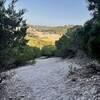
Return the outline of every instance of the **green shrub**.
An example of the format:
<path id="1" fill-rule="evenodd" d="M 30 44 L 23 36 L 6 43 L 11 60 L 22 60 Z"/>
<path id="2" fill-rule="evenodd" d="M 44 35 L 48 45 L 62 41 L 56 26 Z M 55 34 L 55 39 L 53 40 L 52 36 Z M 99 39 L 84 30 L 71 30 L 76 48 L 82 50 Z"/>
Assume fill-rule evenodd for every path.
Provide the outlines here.
<path id="1" fill-rule="evenodd" d="M 15 6 L 18 0 L 14 0 L 8 1 L 7 6 L 6 4 L 7 0 L 0 0 L 0 66 L 5 65 L 4 67 L 6 67 L 6 65 L 13 64 L 16 60 L 16 56 L 19 56 L 19 55 L 22 56 L 22 55 L 19 50 L 20 49 L 16 49 L 18 48 L 19 45 L 19 47 L 26 44 L 26 42 L 24 38 L 26 36 L 27 26 L 26 22 L 23 18 L 23 16 L 25 12 L 25 10 L 23 9 L 20 10 L 19 8 L 18 12 L 15 8 Z M 19 58 L 21 57 L 17 57 Z"/>
<path id="2" fill-rule="evenodd" d="M 56 47 L 52 45 L 47 45 L 49 46 L 44 46 L 41 51 L 41 55 L 43 56 L 50 57 L 55 56 L 56 48 Z"/>
<path id="3" fill-rule="evenodd" d="M 41 56 L 41 52 L 40 48 L 36 47 L 33 47 L 33 54 L 34 58 L 39 58 Z"/>
<path id="4" fill-rule="evenodd" d="M 7 49 L 5 53 L 6 56 L 3 57 L 5 57 L 2 61 L 2 65 L 9 65 L 13 64 L 18 65 L 22 65 L 26 63 L 28 61 L 33 60 L 34 62 L 34 59 L 40 57 L 41 56 L 41 52 L 39 48 L 26 46 L 22 46 L 24 47 L 16 47 Z"/>
<path id="5" fill-rule="evenodd" d="M 22 52 L 18 53 L 20 54 L 14 57 L 16 57 L 16 63 L 18 64 L 22 63 L 22 64 L 28 61 L 33 60 L 36 58 L 40 57 L 41 53 L 40 49 L 35 47 L 29 47 L 27 46 L 23 48 Z"/>
<path id="6" fill-rule="evenodd" d="M 57 51 L 56 52 L 56 56 L 63 57 L 63 58 L 70 57 L 70 58 L 74 57 L 77 50 L 78 49 L 80 48 L 81 44 L 81 40 L 80 40 L 82 36 L 82 30 L 83 30 L 82 26 L 76 26 L 71 29 L 66 33 L 57 41 L 56 42 Z"/>

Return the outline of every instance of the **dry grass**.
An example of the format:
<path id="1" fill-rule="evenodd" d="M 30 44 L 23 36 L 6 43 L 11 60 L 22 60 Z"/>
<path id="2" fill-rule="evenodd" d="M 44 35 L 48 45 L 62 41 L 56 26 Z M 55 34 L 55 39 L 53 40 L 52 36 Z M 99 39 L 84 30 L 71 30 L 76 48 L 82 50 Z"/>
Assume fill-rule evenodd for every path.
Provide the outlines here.
<path id="1" fill-rule="evenodd" d="M 60 35 L 55 34 L 51 34 L 41 35 L 41 37 L 39 33 L 38 37 L 31 37 L 27 35 L 26 38 L 26 40 L 29 40 L 27 44 L 28 45 L 32 47 L 37 47 L 42 48 L 43 46 L 50 45 L 55 45 L 55 41 L 59 40 L 60 36 Z"/>

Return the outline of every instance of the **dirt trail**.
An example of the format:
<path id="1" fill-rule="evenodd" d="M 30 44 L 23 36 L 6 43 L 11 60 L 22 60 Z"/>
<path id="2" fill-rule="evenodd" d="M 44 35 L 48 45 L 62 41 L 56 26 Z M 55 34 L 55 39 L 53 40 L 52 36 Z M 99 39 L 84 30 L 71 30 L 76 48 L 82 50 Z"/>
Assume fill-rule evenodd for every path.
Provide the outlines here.
<path id="1" fill-rule="evenodd" d="M 10 73 L 8 74 L 14 73 L 15 75 L 10 79 L 9 79 L 1 84 L 4 88 L 2 89 L 1 90 L 2 93 L 1 98 L 0 100 L 66 100 L 68 99 L 66 93 L 66 84 L 65 80 L 64 80 L 67 74 L 69 68 L 67 67 L 72 64 L 72 65 L 77 66 L 77 65 L 66 60 L 62 60 L 59 58 L 50 58 L 48 59 L 39 59 L 35 60 L 38 62 L 36 64 L 32 66 L 32 65 L 27 66 L 13 70 L 7 73 Z"/>

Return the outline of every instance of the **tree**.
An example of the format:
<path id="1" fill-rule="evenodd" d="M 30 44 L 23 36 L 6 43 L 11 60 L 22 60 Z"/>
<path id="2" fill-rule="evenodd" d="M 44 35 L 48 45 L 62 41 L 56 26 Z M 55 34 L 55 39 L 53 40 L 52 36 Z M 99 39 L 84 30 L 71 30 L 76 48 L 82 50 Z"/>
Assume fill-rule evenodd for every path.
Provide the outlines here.
<path id="1" fill-rule="evenodd" d="M 24 9 L 17 11 L 15 9 L 15 5 L 18 0 L 12 0 L 10 4 L 9 4 L 7 9 L 5 6 L 5 4 L 6 0 L 0 0 L 0 64 L 2 64 L 3 63 L 2 58 L 3 60 L 6 59 L 6 58 L 8 51 L 9 47 L 10 49 L 16 47 L 17 45 L 20 49 L 24 44 L 25 46 L 25 42 L 27 41 L 24 40 L 25 34 L 26 36 L 27 25 L 25 20 L 23 20 L 23 16 L 25 12 L 25 10 Z"/>
<path id="2" fill-rule="evenodd" d="M 93 17 L 93 18 L 85 23 L 84 28 L 84 40 L 83 40 L 85 45 L 84 46 L 85 50 L 89 55 L 90 56 L 95 57 L 99 59 L 100 59 L 100 53 L 99 52 L 100 48 L 99 44 L 100 46 L 100 40 L 99 42 L 100 38 L 100 0 L 87 0 L 88 2 L 88 6 L 89 4 L 88 8 L 90 12 L 91 10 Z"/>
<path id="3" fill-rule="evenodd" d="M 100 0 L 88 0 L 89 7 L 88 8 L 89 10 L 93 12 L 94 18 L 99 18 L 100 20 Z"/>

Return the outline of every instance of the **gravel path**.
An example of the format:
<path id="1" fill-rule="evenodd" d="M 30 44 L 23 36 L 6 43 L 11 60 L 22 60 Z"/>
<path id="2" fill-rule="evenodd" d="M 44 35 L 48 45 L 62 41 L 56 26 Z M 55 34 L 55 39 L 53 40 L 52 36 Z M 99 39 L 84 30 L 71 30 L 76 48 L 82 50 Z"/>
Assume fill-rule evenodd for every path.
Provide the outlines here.
<path id="1" fill-rule="evenodd" d="M 69 68 L 68 66 L 72 65 L 77 66 L 77 65 L 66 60 L 62 60 L 59 58 L 50 58 L 48 59 L 37 59 L 36 62 L 37 62 L 35 65 L 31 65 L 23 67 L 7 72 L 7 74 L 14 74 L 12 78 L 7 80 L 1 84 L 1 92 L 0 96 L 1 98 L 0 100 L 68 100 L 68 98 L 66 94 L 66 83 L 65 78 L 67 75 L 67 71 L 68 73 Z"/>
<path id="2" fill-rule="evenodd" d="M 81 64 L 86 62 L 86 59 L 81 60 L 79 59 L 61 60 L 60 58 L 51 58 L 45 59 L 41 58 L 36 60 L 36 64 L 34 65 L 30 65 L 26 66 L 13 70 L 6 72 L 7 78 L 8 79 L 2 82 L 4 83 L 0 84 L 0 100 L 100 100 L 100 77 L 98 76 L 94 76 L 90 78 L 80 78 L 80 76 L 77 77 L 72 75 L 72 79 L 68 79 L 67 76 L 69 70 L 69 66 L 80 67 Z M 73 78 L 77 79 L 76 81 L 72 81 Z M 87 61 L 88 63 L 88 60 Z"/>

